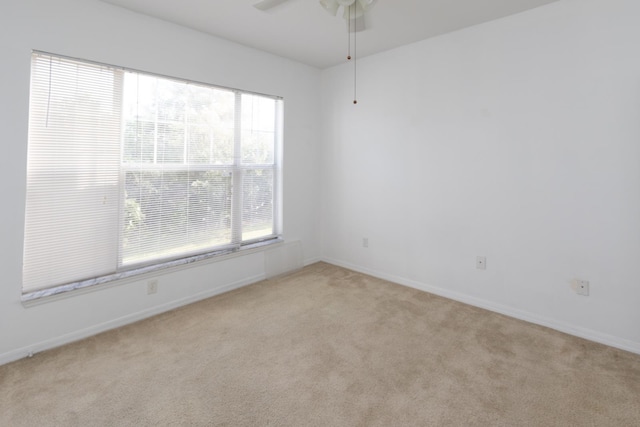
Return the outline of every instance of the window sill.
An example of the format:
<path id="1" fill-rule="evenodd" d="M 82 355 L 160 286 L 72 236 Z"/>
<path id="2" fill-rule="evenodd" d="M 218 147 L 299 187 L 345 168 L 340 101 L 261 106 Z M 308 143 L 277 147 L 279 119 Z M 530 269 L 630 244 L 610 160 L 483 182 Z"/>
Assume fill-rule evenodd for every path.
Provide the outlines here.
<path id="1" fill-rule="evenodd" d="M 285 242 L 282 238 L 274 238 L 244 246 L 236 250 L 230 250 L 218 251 L 160 263 L 110 275 L 31 292 L 23 294 L 21 299 L 22 305 L 26 308 L 99 290 L 110 287 L 147 279 L 147 278 L 193 267 L 222 261 L 262 251 Z"/>

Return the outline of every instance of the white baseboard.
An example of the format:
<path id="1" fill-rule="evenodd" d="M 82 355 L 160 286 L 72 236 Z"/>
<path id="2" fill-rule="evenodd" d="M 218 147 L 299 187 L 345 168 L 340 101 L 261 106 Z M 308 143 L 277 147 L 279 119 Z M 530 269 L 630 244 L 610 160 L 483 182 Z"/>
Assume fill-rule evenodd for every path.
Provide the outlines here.
<path id="1" fill-rule="evenodd" d="M 330 258 L 324 257 L 322 261 L 382 279 L 457 301 L 531 323 L 547 327 L 571 335 L 634 353 L 640 354 L 640 343 L 588 329 L 575 326 L 549 318 L 503 305 L 464 294 L 433 286 L 398 276 L 382 273 L 378 271 Z"/>
<path id="2" fill-rule="evenodd" d="M 236 289 L 252 284 L 265 279 L 265 274 L 260 274 L 232 283 L 208 290 L 183 298 L 153 307 L 96 325 L 67 334 L 42 341 L 32 345 L 0 354 L 0 365 L 12 362 L 46 350 L 52 349 L 70 343 L 113 329 L 133 323 L 177 308 Z"/>
<path id="3" fill-rule="evenodd" d="M 305 259 L 304 261 L 304 265 L 305 267 L 316 263 L 319 262 L 323 261 L 323 258 L 319 257 L 315 257 L 313 258 Z"/>

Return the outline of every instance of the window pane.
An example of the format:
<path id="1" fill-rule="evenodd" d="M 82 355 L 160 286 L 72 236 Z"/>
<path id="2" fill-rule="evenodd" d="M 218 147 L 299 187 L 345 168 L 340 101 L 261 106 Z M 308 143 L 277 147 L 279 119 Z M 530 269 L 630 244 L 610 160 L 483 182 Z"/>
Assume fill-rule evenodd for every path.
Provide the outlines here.
<path id="1" fill-rule="evenodd" d="M 188 130 L 189 154 L 189 159 L 190 163 L 210 164 L 212 158 L 213 138 L 213 132 L 210 126 L 206 125 L 189 125 Z"/>
<path id="2" fill-rule="evenodd" d="M 242 160 L 243 164 L 272 164 L 274 160 L 275 132 L 276 120 L 276 100 L 256 95 L 246 94 L 242 94 Z"/>
<path id="3" fill-rule="evenodd" d="M 123 265 L 145 262 L 154 259 L 166 259 L 182 253 L 195 253 L 231 242 L 231 173 L 218 171 L 131 171 L 126 173 L 126 193 L 122 261 Z"/>
<path id="4" fill-rule="evenodd" d="M 185 159 L 185 126 L 181 123 L 163 123 L 161 122 L 157 124 L 157 152 L 156 163 L 164 164 L 169 163 L 184 163 Z"/>
<path id="5" fill-rule="evenodd" d="M 187 87 L 185 83 L 156 77 L 157 84 L 155 93 L 157 109 L 157 119 L 160 121 L 184 123 L 186 110 L 186 89 Z M 149 79 L 154 77 L 145 77 Z"/>
<path id="6" fill-rule="evenodd" d="M 146 121 L 126 120 L 123 137 L 124 141 L 123 150 L 123 162 L 128 163 L 153 163 L 155 156 L 156 127 L 154 122 Z"/>
<path id="7" fill-rule="evenodd" d="M 245 170 L 243 182 L 242 241 L 251 240 L 267 236 L 274 234 L 274 200 L 273 195 L 274 182 L 272 169 Z"/>

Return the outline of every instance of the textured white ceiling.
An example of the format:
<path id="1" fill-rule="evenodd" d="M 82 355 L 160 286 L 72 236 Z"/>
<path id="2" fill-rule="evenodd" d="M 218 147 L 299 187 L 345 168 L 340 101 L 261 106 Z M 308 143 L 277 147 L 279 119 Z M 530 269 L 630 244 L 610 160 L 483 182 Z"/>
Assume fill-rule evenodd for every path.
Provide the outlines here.
<path id="1" fill-rule="evenodd" d="M 340 17 L 333 17 L 320 6 L 318 0 L 290 0 L 266 12 L 260 11 L 252 6 L 259 0 L 101 0 L 112 4 L 211 34 L 222 38 L 321 68 L 326 68 L 344 61 L 347 48 L 347 33 L 345 21 Z M 550 3 L 558 0 L 378 0 L 376 5 L 366 16 L 367 30 L 357 33 L 357 56 L 362 57 L 466 27 L 496 19 Z"/>

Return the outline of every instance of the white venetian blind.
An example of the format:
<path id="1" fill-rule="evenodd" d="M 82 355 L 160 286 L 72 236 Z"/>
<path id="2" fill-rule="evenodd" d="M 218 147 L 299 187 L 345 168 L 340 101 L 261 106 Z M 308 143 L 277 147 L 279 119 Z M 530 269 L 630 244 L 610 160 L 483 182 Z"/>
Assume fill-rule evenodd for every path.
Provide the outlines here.
<path id="1" fill-rule="evenodd" d="M 120 143 L 123 73 L 106 67 L 73 61 L 41 54 L 33 54 L 32 62 L 31 99 L 30 109 L 24 254 L 23 290 L 30 291 L 71 281 L 94 277 L 114 271 L 118 247 Z"/>

